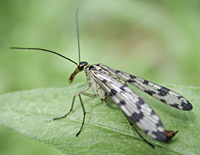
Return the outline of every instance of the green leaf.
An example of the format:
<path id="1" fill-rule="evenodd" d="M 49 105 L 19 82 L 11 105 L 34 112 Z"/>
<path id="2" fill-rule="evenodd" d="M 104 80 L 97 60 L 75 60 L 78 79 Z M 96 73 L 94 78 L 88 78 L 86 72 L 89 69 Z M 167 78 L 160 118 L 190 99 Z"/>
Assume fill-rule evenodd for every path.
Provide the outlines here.
<path id="1" fill-rule="evenodd" d="M 70 108 L 73 95 L 87 84 L 79 83 L 66 88 L 52 88 L 23 91 L 5 94 L 0 96 L 0 124 L 13 130 L 25 136 L 39 141 L 63 152 L 67 154 L 200 154 L 199 148 L 200 144 L 200 127 L 199 129 L 200 115 L 199 111 L 200 109 L 200 88 L 183 86 L 165 85 L 186 97 L 193 105 L 193 110 L 188 112 L 176 109 L 162 103 L 139 91 L 137 92 L 156 112 L 160 117 L 166 129 L 171 130 L 179 130 L 178 134 L 168 143 L 158 142 L 148 137 L 141 132 L 145 138 L 155 145 L 156 149 L 153 149 L 142 140 L 129 125 L 124 115 L 118 107 L 112 101 L 104 102 L 97 98 L 93 98 L 83 97 L 83 101 L 87 112 L 85 124 L 81 133 L 78 137 L 75 136 L 81 125 L 83 113 L 78 97 L 75 102 L 74 111 L 66 118 L 60 120 L 52 121 L 52 118 L 61 116 L 67 112 Z"/>

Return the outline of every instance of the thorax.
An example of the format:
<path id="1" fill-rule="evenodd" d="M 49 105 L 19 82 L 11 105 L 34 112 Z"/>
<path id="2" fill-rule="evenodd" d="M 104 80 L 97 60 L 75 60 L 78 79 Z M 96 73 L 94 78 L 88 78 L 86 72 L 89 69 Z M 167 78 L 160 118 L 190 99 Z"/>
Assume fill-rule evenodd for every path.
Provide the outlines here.
<path id="1" fill-rule="evenodd" d="M 108 72 L 100 66 L 102 65 L 100 64 L 96 64 L 94 65 L 88 65 L 84 70 L 85 73 L 89 84 L 91 84 L 92 87 L 94 91 L 94 93 L 100 95 L 101 99 L 103 99 L 103 100 L 107 97 L 107 93 L 105 91 L 100 85 L 98 82 L 98 80 L 95 76 L 94 73 L 98 71 L 99 72 L 105 73 L 108 74 L 110 73 Z"/>

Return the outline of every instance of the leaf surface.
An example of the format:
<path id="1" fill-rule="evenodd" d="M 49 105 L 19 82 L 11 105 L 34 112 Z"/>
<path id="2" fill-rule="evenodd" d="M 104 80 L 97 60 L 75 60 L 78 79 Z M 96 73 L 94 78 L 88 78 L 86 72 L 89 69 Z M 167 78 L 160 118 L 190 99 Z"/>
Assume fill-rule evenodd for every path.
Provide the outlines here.
<path id="1" fill-rule="evenodd" d="M 75 101 L 74 110 L 68 117 L 60 120 L 52 121 L 53 118 L 61 116 L 67 112 L 70 108 L 72 100 L 74 94 L 87 85 L 83 83 L 78 83 L 65 88 L 45 88 L 33 90 L 8 93 L 0 96 L 0 124 L 13 130 L 24 136 L 37 140 L 58 150 L 67 154 L 200 154 L 199 148 L 200 144 L 200 129 L 199 125 L 200 119 L 200 94 L 200 88 L 196 87 L 177 86 L 171 85 L 164 85 L 181 94 L 185 97 L 193 104 L 193 111 L 182 111 L 166 105 L 135 89 L 136 93 L 142 97 L 156 112 L 160 117 L 164 125 L 166 130 L 179 130 L 178 134 L 169 142 L 167 143 L 158 142 L 148 137 L 141 132 L 145 138 L 155 145 L 156 149 L 153 149 L 142 140 L 129 125 L 124 115 L 111 99 L 107 102 L 100 101 L 100 98 L 93 98 L 83 97 L 83 101 L 87 112 L 85 124 L 81 133 L 78 137 L 75 136 L 81 126 L 83 114 L 81 106 L 78 97 Z"/>

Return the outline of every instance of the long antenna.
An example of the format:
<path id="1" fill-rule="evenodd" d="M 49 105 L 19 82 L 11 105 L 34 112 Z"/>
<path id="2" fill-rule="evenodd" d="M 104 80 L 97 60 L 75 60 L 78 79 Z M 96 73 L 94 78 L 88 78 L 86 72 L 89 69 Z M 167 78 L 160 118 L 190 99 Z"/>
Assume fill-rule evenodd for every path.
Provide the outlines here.
<path id="1" fill-rule="evenodd" d="M 79 35 L 79 29 L 78 18 L 78 14 L 79 8 L 77 8 L 76 13 L 76 23 L 77 33 L 78 47 L 79 61 L 79 65 L 80 63 L 80 48 Z"/>
<path id="2" fill-rule="evenodd" d="M 68 60 L 77 65 L 78 65 L 76 62 L 58 53 L 50 50 L 39 48 L 29 48 L 15 47 L 10 47 L 10 49 L 18 49 L 31 50 L 37 50 L 49 52 L 55 54 L 64 58 Z"/>

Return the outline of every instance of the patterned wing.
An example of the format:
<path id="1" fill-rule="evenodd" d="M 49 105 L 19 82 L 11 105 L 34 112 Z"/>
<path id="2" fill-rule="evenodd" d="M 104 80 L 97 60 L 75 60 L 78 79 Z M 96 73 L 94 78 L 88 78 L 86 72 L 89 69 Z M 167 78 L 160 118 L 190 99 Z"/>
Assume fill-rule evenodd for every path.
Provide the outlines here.
<path id="1" fill-rule="evenodd" d="M 165 141 L 166 137 L 165 130 L 161 121 L 157 114 L 156 114 L 150 106 L 146 103 L 136 94 L 128 87 L 120 81 L 112 76 L 108 73 L 95 69 L 97 68 L 94 68 L 90 69 L 90 75 L 100 86 L 104 91 L 110 95 L 110 96 L 114 101 L 129 118 L 142 130 L 149 136 L 154 139 L 160 141 Z"/>
<path id="2" fill-rule="evenodd" d="M 179 94 L 167 88 L 154 83 L 143 79 L 129 74 L 122 71 L 117 70 L 110 68 L 107 66 L 99 64 L 103 68 L 108 71 L 112 74 L 116 76 L 124 81 L 129 83 L 138 88 L 142 90 L 148 94 L 161 101 L 169 105 L 179 109 L 188 111 L 193 109 L 191 108 L 193 108 L 190 102 L 182 96 Z"/>

